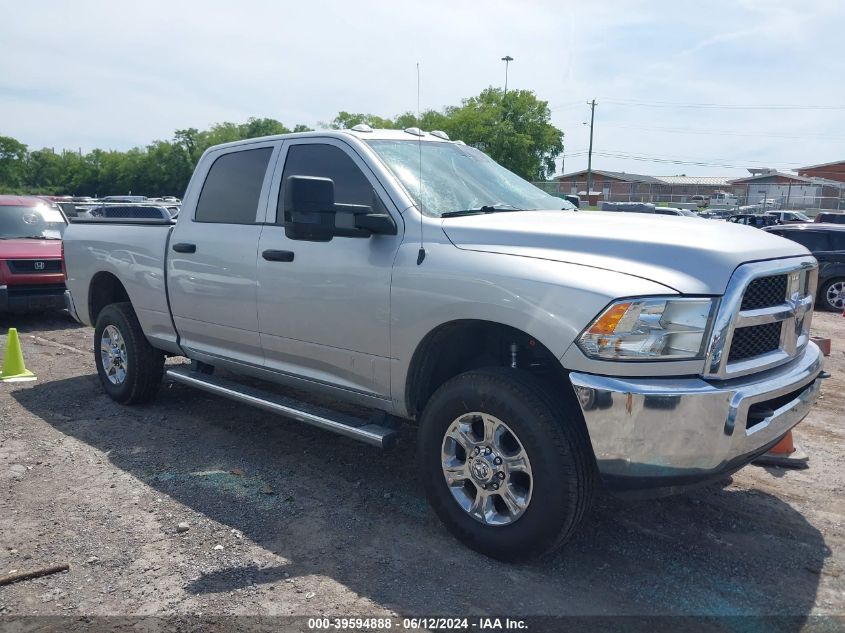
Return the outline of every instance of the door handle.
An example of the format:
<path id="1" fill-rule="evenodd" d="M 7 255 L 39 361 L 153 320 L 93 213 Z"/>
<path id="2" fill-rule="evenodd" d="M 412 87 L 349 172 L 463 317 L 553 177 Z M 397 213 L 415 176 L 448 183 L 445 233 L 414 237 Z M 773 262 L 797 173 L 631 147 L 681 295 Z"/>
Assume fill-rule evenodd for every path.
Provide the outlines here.
<path id="1" fill-rule="evenodd" d="M 262 253 L 262 257 L 267 261 L 290 262 L 294 261 L 294 254 L 292 251 L 280 250 L 264 250 Z"/>
<path id="2" fill-rule="evenodd" d="M 184 253 L 196 253 L 196 245 L 191 243 L 176 243 L 171 247 L 175 252 Z"/>

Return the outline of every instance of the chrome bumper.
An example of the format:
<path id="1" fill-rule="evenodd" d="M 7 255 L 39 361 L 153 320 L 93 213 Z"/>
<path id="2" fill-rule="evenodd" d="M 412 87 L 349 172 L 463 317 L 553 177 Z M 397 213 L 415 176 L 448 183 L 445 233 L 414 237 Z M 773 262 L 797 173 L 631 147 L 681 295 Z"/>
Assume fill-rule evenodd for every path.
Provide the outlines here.
<path id="1" fill-rule="evenodd" d="M 764 452 L 807 415 L 819 392 L 823 357 L 818 347 L 811 342 L 798 358 L 783 366 L 753 375 L 730 380 L 716 381 L 697 378 L 617 378 L 572 372 L 570 377 L 582 409 L 601 476 L 608 487 L 619 491 L 664 488 L 663 492 L 712 479 L 733 472 Z"/>

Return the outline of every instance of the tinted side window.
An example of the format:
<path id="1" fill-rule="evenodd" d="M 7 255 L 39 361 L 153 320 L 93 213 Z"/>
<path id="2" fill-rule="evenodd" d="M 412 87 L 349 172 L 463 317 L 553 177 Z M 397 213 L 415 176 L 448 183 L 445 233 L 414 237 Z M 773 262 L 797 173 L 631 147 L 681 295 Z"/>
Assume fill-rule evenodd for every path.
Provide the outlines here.
<path id="1" fill-rule="evenodd" d="M 831 232 L 829 236 L 830 242 L 830 246 L 831 250 L 841 251 L 845 251 L 845 232 Z"/>
<path id="2" fill-rule="evenodd" d="M 288 151 L 282 178 L 282 188 L 280 192 L 280 206 L 287 214 L 290 210 L 290 199 L 285 193 L 287 178 L 291 176 L 308 176 L 329 178 L 334 181 L 335 203 L 372 206 L 374 202 L 374 192 L 373 187 L 351 158 L 340 149 L 331 145 L 310 144 L 306 145 L 294 145 Z"/>
<path id="3" fill-rule="evenodd" d="M 812 252 L 829 250 L 828 241 L 828 234 L 823 232 L 807 231 L 791 231 L 785 232 L 785 236 L 802 245 Z"/>
<path id="4" fill-rule="evenodd" d="M 197 206 L 195 221 L 202 222 L 241 224 L 254 224 L 261 190 L 261 188 L 272 151 L 270 147 L 229 153 L 217 158 L 209 171 L 201 192 Z"/>

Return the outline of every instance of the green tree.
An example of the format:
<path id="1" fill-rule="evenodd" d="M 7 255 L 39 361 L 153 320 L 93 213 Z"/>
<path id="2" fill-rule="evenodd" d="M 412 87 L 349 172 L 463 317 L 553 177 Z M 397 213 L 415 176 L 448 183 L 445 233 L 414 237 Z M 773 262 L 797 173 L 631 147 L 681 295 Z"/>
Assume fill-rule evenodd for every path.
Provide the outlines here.
<path id="1" fill-rule="evenodd" d="M 62 158 L 49 148 L 29 152 L 25 160 L 24 188 L 51 193 L 62 189 L 63 165 Z"/>
<path id="2" fill-rule="evenodd" d="M 189 128 L 181 130 L 176 130 L 173 141 L 175 145 L 179 146 L 190 160 L 192 164 L 196 163 L 204 150 L 201 146 L 200 133 L 197 128 Z"/>
<path id="3" fill-rule="evenodd" d="M 265 118 L 253 118 L 248 119 L 247 123 L 242 125 L 242 138 L 252 138 L 282 134 L 286 134 L 291 132 L 291 130 L 275 119 Z"/>
<path id="4" fill-rule="evenodd" d="M 344 111 L 340 111 L 336 117 L 331 122 L 322 125 L 331 129 L 348 129 L 362 123 L 378 129 L 391 129 L 395 127 L 395 123 L 391 119 L 383 118 L 377 115 L 361 113 L 351 113 Z"/>
<path id="5" fill-rule="evenodd" d="M 477 96 L 466 99 L 458 106 L 449 106 L 440 111 L 427 109 L 418 116 L 412 112 L 405 112 L 391 119 L 372 114 L 341 112 L 330 122 L 322 125 L 331 129 L 347 129 L 364 122 L 374 128 L 391 129 L 405 129 L 409 127 L 419 127 L 427 131 L 438 130 L 444 131 L 454 140 L 460 140 L 485 152 L 502 165 L 529 180 L 544 180 L 553 176 L 556 160 L 563 151 L 563 132 L 551 124 L 548 103 L 538 99 L 531 90 L 512 90 L 505 93 L 501 89 L 490 87 Z"/>
<path id="6" fill-rule="evenodd" d="M 419 117 L 413 112 L 409 111 L 399 115 L 395 118 L 393 127 L 396 129 L 405 129 L 409 127 L 418 127 L 427 131 L 439 130 L 444 131 L 447 126 L 448 117 L 445 113 L 432 110 L 426 110 L 421 113 Z"/>
<path id="7" fill-rule="evenodd" d="M 275 119 L 253 117 L 242 123 L 222 122 L 203 130 L 195 128 L 178 129 L 171 140 L 156 140 L 146 146 L 123 151 L 92 150 L 86 154 L 65 150 L 58 154 L 49 149 L 28 151 L 26 145 L 11 137 L 0 136 L 0 192 L 19 192 L 85 195 L 134 194 L 153 196 L 183 193 L 200 156 L 210 146 L 243 139 L 287 133 L 291 129 Z M 500 89 L 488 88 L 479 95 L 462 101 L 461 105 L 423 111 L 419 117 L 413 112 L 402 113 L 391 119 L 368 113 L 351 113 L 343 110 L 330 122 L 321 126 L 333 129 L 346 129 L 363 122 L 375 128 L 401 129 L 418 126 L 426 130 L 443 130 L 454 140 L 459 139 L 484 151 L 497 161 L 525 178 L 535 180 L 546 179 L 552 175 L 555 160 L 563 150 L 563 132 L 551 125 L 548 105 L 530 91 L 514 90 L 504 94 Z M 311 131 L 307 125 L 296 124 L 294 132 Z"/>
<path id="8" fill-rule="evenodd" d="M 465 99 L 462 105 L 446 108 L 441 128 L 453 139 L 460 139 L 486 153 L 502 165 L 529 180 L 546 180 L 554 174 L 556 158 L 563 152 L 563 132 L 550 123 L 550 112 L 547 101 L 538 100 L 531 90 L 511 90 L 505 95 L 501 89 L 491 87 L 483 91 L 479 96 Z"/>
<path id="9" fill-rule="evenodd" d="M 0 183 L 11 189 L 16 189 L 23 184 L 25 172 L 25 162 L 27 155 L 27 146 L 13 138 L 4 136 L 0 136 Z"/>

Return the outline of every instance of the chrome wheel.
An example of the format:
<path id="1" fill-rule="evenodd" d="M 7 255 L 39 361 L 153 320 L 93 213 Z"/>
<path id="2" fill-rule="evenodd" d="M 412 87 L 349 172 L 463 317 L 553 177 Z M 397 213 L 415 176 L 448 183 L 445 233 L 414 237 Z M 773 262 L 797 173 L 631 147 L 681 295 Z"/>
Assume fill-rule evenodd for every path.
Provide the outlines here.
<path id="1" fill-rule="evenodd" d="M 100 360 L 106 376 L 110 383 L 114 385 L 120 385 L 125 381 L 127 369 L 127 354 L 125 342 L 118 328 L 113 325 L 108 325 L 103 331 L 100 342 Z"/>
<path id="2" fill-rule="evenodd" d="M 461 508 L 479 522 L 489 525 L 508 525 L 521 517 L 530 503 L 533 484 L 533 475 L 527 453 L 517 436 L 504 422 L 493 416 L 479 412 L 470 412 L 454 420 L 447 430 L 442 443 L 441 462 L 444 477 L 452 495 Z"/>
<path id="3" fill-rule="evenodd" d="M 845 280 L 840 280 L 829 285 L 826 292 L 826 299 L 830 307 L 838 311 L 845 309 Z"/>

